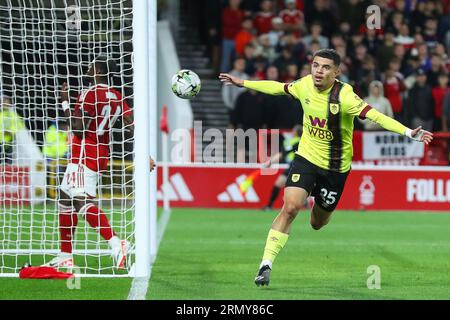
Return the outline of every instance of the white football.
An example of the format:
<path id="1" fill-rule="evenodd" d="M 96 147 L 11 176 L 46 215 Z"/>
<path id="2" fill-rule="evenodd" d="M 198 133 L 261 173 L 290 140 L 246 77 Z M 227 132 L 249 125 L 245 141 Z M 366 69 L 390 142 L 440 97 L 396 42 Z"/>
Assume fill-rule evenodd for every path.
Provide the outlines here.
<path id="1" fill-rule="evenodd" d="M 201 87 L 201 82 L 199 76 L 194 72 L 190 70 L 185 69 L 177 72 L 172 78 L 172 90 L 174 94 L 180 98 L 187 99 L 191 99 L 195 97 L 200 91 Z"/>

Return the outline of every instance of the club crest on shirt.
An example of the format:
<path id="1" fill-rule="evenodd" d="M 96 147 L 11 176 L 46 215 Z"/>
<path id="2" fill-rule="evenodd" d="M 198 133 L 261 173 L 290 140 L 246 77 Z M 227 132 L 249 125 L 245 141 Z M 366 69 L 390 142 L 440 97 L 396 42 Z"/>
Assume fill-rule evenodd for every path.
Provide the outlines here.
<path id="1" fill-rule="evenodd" d="M 293 174 L 291 179 L 292 179 L 293 182 L 298 182 L 300 178 L 300 174 Z"/>
<path id="2" fill-rule="evenodd" d="M 339 112 L 339 104 L 330 104 L 330 112 L 335 115 Z"/>

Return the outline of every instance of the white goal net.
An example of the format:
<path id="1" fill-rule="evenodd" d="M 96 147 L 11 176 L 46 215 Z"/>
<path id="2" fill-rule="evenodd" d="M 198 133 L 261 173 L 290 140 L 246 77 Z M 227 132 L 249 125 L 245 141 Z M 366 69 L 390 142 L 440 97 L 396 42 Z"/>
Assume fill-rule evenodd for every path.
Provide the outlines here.
<path id="1" fill-rule="evenodd" d="M 120 92 L 127 104 L 133 109 L 133 4 L 131 0 L 1 0 L 0 5 L 0 90 L 2 104 L 0 115 L 0 276 L 15 276 L 26 263 L 35 266 L 49 262 L 60 250 L 60 239 L 58 199 L 58 190 L 70 157 L 70 131 L 64 127 L 65 117 L 59 99 L 61 85 L 66 81 L 69 86 L 71 99 L 69 108 L 74 109 L 78 95 L 89 88 L 83 77 L 92 61 L 101 54 L 116 63 L 117 68 L 114 72 L 108 71 L 108 86 Z M 107 167 L 98 178 L 95 205 L 104 212 L 112 228 L 119 238 L 128 241 L 130 245 L 125 269 L 117 270 L 110 256 L 111 249 L 98 230 L 93 228 L 82 215 L 78 213 L 78 224 L 73 236 L 73 259 L 81 274 L 97 276 L 127 276 L 135 261 L 134 251 L 135 237 L 135 184 L 133 170 L 133 137 L 122 125 L 124 121 L 117 121 L 115 126 L 108 129 L 110 137 Z"/>

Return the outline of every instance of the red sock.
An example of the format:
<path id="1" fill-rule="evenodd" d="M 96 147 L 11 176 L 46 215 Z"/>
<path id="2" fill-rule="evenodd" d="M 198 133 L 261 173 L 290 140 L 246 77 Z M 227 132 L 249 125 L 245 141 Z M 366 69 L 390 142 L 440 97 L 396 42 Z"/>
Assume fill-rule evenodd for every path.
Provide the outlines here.
<path id="1" fill-rule="evenodd" d="M 77 213 L 71 211 L 60 211 L 59 215 L 60 235 L 61 252 L 72 253 L 72 240 L 74 236 L 76 228 L 78 222 Z"/>
<path id="2" fill-rule="evenodd" d="M 92 204 L 90 204 L 82 208 L 85 210 L 84 215 L 85 213 L 85 218 L 90 225 L 90 226 L 99 231 L 100 235 L 106 240 L 110 239 L 116 235 L 112 229 L 106 216 L 99 208 Z"/>

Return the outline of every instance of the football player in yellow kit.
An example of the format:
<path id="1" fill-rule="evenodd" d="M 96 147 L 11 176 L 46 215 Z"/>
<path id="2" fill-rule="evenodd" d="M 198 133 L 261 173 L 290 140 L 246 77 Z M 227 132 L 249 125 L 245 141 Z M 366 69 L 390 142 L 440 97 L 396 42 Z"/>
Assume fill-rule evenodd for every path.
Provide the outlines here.
<path id="1" fill-rule="evenodd" d="M 393 119 L 378 112 L 355 94 L 351 85 L 337 80 L 340 70 L 340 57 L 334 49 L 321 49 L 314 54 L 310 74 L 290 83 L 282 83 L 275 81 L 255 81 L 243 80 L 228 74 L 221 73 L 218 78 L 225 84 L 238 86 L 273 95 L 288 95 L 300 101 L 304 112 L 303 121 L 303 134 L 288 176 L 284 193 L 284 204 L 280 212 L 274 220 L 268 235 L 263 257 L 255 281 L 256 285 L 268 285 L 273 262 L 277 255 L 287 242 L 292 223 L 300 209 L 304 207 L 305 200 L 310 194 L 315 197 L 315 203 L 311 211 L 310 223 L 313 229 L 318 230 L 327 224 L 341 197 L 347 176 L 350 172 L 353 152 L 352 138 L 354 117 L 374 121 L 385 129 L 428 144 L 432 140 L 433 134 L 419 127 L 412 130 Z"/>

